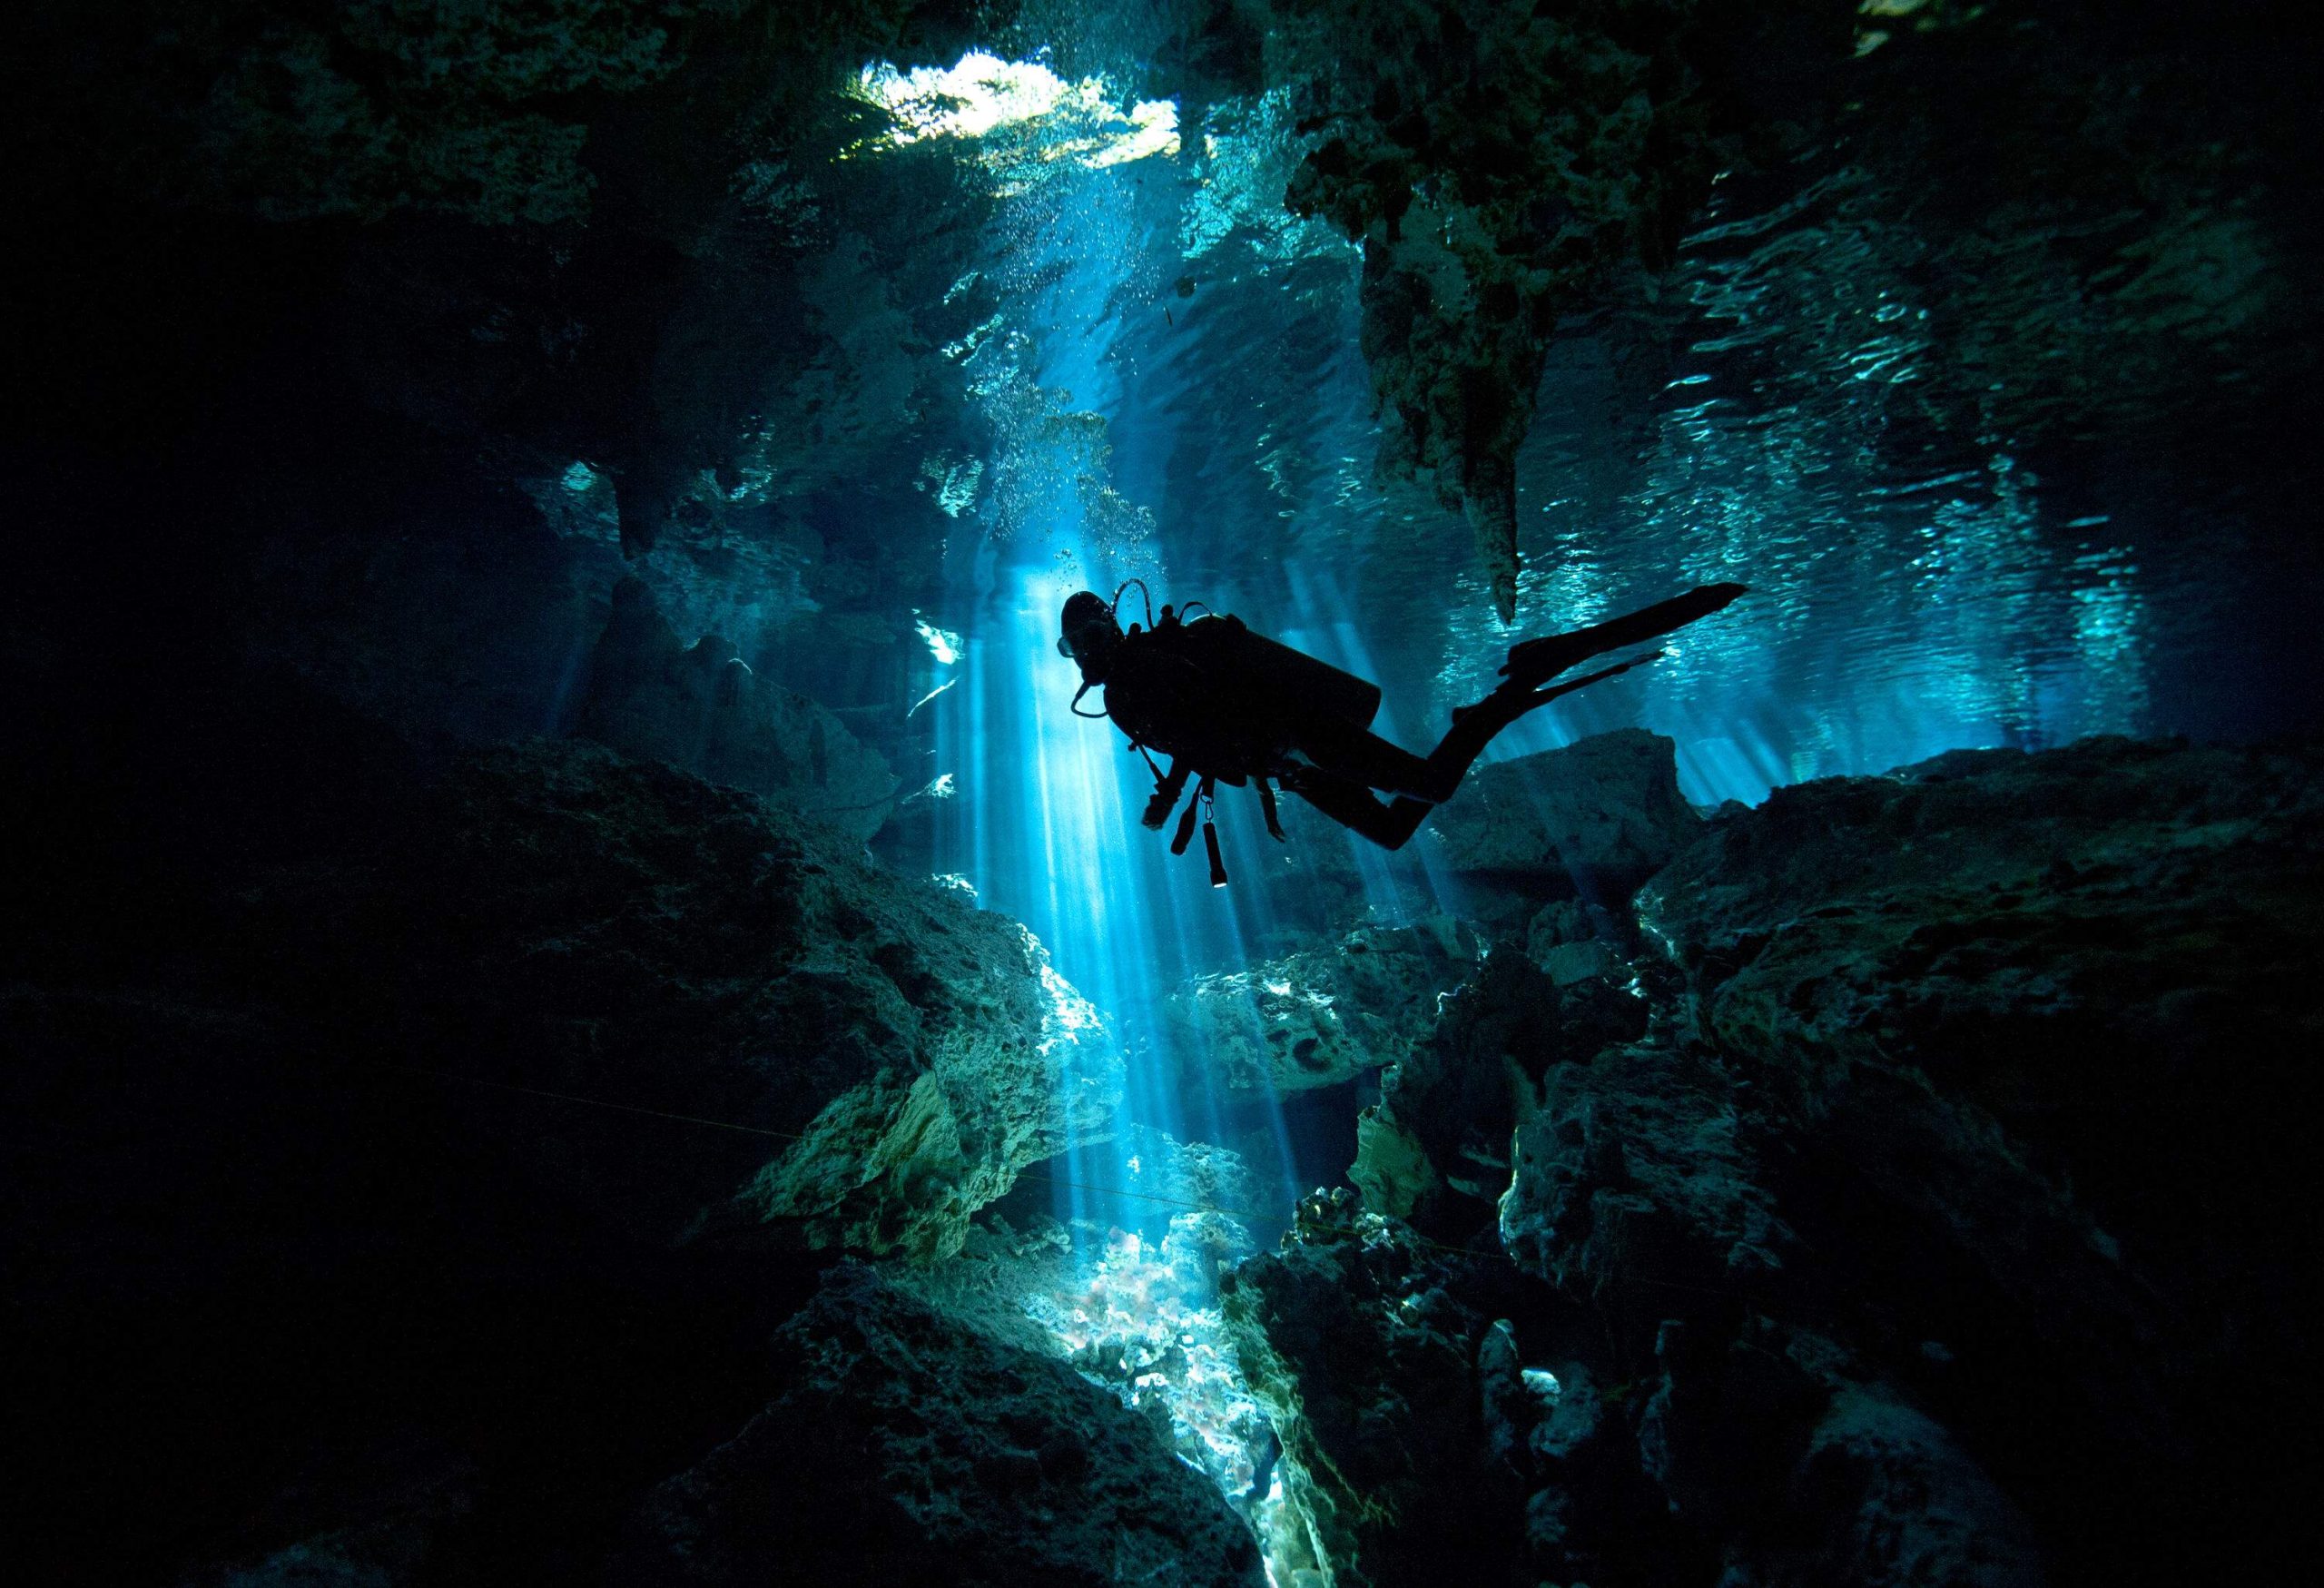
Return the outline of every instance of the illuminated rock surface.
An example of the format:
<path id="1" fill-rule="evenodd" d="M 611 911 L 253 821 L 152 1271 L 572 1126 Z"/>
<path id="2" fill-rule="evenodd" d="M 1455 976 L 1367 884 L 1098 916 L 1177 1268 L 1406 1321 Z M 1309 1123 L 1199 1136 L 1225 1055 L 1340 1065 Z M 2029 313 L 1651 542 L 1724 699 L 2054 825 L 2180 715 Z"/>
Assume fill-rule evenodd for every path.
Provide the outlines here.
<path id="1" fill-rule="evenodd" d="M 1360 929 L 1332 948 L 1296 954 L 1241 972 L 1202 978 L 1173 995 L 1169 1005 L 1175 1045 L 1219 1084 L 1232 1092 L 1278 1094 L 1344 1083 L 1361 1070 L 1397 1062 L 1433 1024 L 1438 994 L 1452 990 L 1476 961 L 1475 935 L 1459 923 L 1442 919 L 1410 927 Z"/>

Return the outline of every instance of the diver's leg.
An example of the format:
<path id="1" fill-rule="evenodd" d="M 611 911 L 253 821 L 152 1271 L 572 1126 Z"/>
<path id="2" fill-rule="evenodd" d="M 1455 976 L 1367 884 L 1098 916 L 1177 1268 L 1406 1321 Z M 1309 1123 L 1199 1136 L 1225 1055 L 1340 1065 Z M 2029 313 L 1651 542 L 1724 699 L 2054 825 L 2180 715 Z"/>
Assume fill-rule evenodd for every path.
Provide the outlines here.
<path id="1" fill-rule="evenodd" d="M 1318 766 L 1365 786 L 1402 794 L 1420 794 L 1432 780 L 1427 760 L 1345 719 L 1320 715 L 1300 725 L 1294 745 Z"/>
<path id="2" fill-rule="evenodd" d="M 1414 755 L 1369 731 L 1342 720 L 1322 720 L 1304 726 L 1295 746 L 1332 777 L 1433 804 L 1449 798 L 1463 774 L 1494 735 L 1541 703 L 1529 691 L 1504 685 L 1477 705 L 1456 715 L 1455 725 L 1429 756 Z"/>
<path id="3" fill-rule="evenodd" d="M 1560 697 L 1659 657 L 1659 651 L 1548 688 L 1526 689 L 1505 684 L 1474 705 L 1455 714 L 1454 725 L 1427 758 L 1428 782 L 1410 792 L 1440 803 L 1448 798 L 1492 738 L 1525 715 Z"/>
<path id="4" fill-rule="evenodd" d="M 1355 780 L 1312 766 L 1303 766 L 1279 779 L 1285 790 L 1297 795 L 1332 819 L 1385 849 L 1396 850 L 1408 842 L 1434 806 L 1427 801 L 1403 796 L 1384 804 L 1366 786 Z"/>
<path id="5" fill-rule="evenodd" d="M 1363 728 L 1341 719 L 1324 719 L 1303 725 L 1295 745 L 1328 778 L 1405 797 L 1419 804 L 1419 813 L 1412 817 L 1414 827 L 1431 805 L 1446 801 L 1492 738 L 1523 716 L 1559 697 L 1659 657 L 1658 652 L 1547 688 L 1529 689 L 1505 683 L 1472 706 L 1456 713 L 1453 726 L 1426 757 L 1418 756 Z M 1409 829 L 1396 840 L 1374 839 L 1393 848 L 1410 836 Z M 1364 831 L 1355 820 L 1329 811 L 1335 819 Z M 1364 802 L 1377 806 L 1366 794 Z"/>

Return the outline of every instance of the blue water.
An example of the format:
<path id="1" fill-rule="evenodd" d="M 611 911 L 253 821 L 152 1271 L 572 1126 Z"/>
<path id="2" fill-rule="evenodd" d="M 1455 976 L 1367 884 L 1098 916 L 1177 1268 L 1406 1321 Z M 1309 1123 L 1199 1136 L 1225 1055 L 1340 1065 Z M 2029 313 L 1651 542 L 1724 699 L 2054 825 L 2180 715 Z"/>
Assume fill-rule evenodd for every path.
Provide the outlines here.
<path id="1" fill-rule="evenodd" d="M 1069 1228 L 1068 1284 L 1021 1298 L 1066 1355 L 1107 1339 L 1145 1363 L 1130 1393 L 1167 1406 L 1181 1454 L 1211 1474 L 1276 1552 L 1279 1499 L 1244 1500 L 1265 1427 L 1227 1347 L 1200 1251 L 1212 1189 L 1177 1171 L 1174 1141 L 1229 1146 L 1253 1170 L 1233 1242 L 1267 1241 L 1301 1193 L 1344 1175 L 1359 1096 L 1227 1097 L 1167 1003 L 1196 974 L 1243 971 L 1344 930 L 1355 913 L 1396 924 L 1462 910 L 1462 887 L 1423 842 L 1389 855 L 1286 804 L 1292 847 L 1268 841 L 1250 795 L 1226 790 L 1216 813 L 1233 885 L 1212 888 L 1199 844 L 1181 858 L 1139 824 L 1151 775 L 1112 725 L 1075 715 L 1078 670 L 1053 649 L 1065 597 L 1141 579 L 1156 605 L 1197 601 L 1384 686 L 1381 732 L 1425 751 L 1519 638 L 1597 621 L 1714 580 L 1748 583 L 1747 599 L 1671 639 L 1662 660 L 1530 716 L 1491 751 L 1512 758 L 1631 724 L 1672 739 L 1682 793 L 1705 808 L 1808 778 L 1878 773 L 1961 746 L 2045 746 L 2101 732 L 2246 736 L 2313 715 L 2319 652 L 2303 595 L 2324 567 L 2281 469 L 2104 362 L 2107 336 L 2082 337 L 2072 379 L 2044 375 L 2045 317 L 2077 311 L 2083 284 L 2041 267 L 1938 262 L 1897 217 L 1905 203 L 1831 151 L 1750 187 L 1722 182 L 1666 271 L 1609 286 L 1603 305 L 1557 327 L 1517 477 L 1523 572 L 1516 625 L 1504 628 L 1487 602 L 1467 527 L 1425 483 L 1379 478 L 1371 377 L 1360 352 L 1359 252 L 1278 202 L 1301 147 L 1284 104 L 1214 106 L 1182 152 L 1088 165 L 1093 112 L 1057 136 L 1011 133 L 983 271 L 1000 312 L 952 350 L 991 436 L 981 459 L 931 460 L 959 515 L 919 686 L 951 797 L 940 804 L 933 865 L 1029 926 L 1114 1030 L 1127 1086 L 1112 1131 L 1038 1168 L 1007 1211 L 1041 1200 Z M 1942 350 L 1979 345 L 1977 315 L 2008 329 L 1986 368 Z M 2141 350 L 2148 377 L 2172 347 Z M 1123 619 L 1147 616 L 1134 587 Z"/>
<path id="2" fill-rule="evenodd" d="M 2250 512 L 2231 495 L 2201 491 L 2094 425 L 2078 435 L 2040 401 L 1985 394 L 1935 363 L 1931 315 L 1956 311 L 1960 291 L 1909 254 L 1862 174 L 1831 162 L 1748 192 L 1721 187 L 1662 278 L 1559 329 L 1519 476 L 1523 577 L 1516 626 L 1503 629 L 1485 600 L 1466 526 L 1424 484 L 1379 479 L 1370 379 L 1358 349 L 1357 250 L 1274 202 L 1297 144 L 1266 103 L 1214 109 L 1200 152 L 1088 168 L 1061 159 L 1019 183 L 994 225 L 988 276 L 1003 307 L 961 360 L 994 437 L 975 503 L 960 518 L 941 624 L 962 638 L 957 661 L 928 660 L 940 771 L 955 775 L 937 863 L 1038 932 L 1063 973 L 1112 1017 L 1131 1059 L 1128 1117 L 1216 1140 L 1243 1122 L 1225 1100 L 1177 1086 L 1162 1001 L 1188 975 L 1278 952 L 1309 912 L 1317 858 L 1354 875 L 1378 917 L 1407 921 L 1458 902 L 1422 844 L 1392 857 L 1329 830 L 1286 853 L 1238 800 L 1219 806 L 1233 887 L 1212 890 L 1196 852 L 1176 862 L 1137 822 L 1151 782 L 1116 729 L 1070 715 L 1077 674 L 1052 648 L 1064 597 L 1143 577 L 1157 603 L 1198 600 L 1384 686 L 1384 733 L 1424 750 L 1517 638 L 1597 620 L 1710 580 L 1743 580 L 1754 595 L 1674 640 L 1663 661 L 1531 717 L 1492 751 L 1511 757 L 1633 723 L 1674 739 L 1683 793 L 1705 807 L 1809 777 L 1876 773 L 1960 746 L 2053 745 L 2094 733 L 2248 731 L 2269 723 L 2249 686 L 2293 624 L 2262 587 Z M 1276 1111 L 1282 1191 L 1334 1176 L 1344 1162 L 1305 1162 Z M 1121 1184 L 1123 1149 L 1084 1152 L 1064 1179 Z M 2035 313 L 1994 294 L 1989 311 Z"/>

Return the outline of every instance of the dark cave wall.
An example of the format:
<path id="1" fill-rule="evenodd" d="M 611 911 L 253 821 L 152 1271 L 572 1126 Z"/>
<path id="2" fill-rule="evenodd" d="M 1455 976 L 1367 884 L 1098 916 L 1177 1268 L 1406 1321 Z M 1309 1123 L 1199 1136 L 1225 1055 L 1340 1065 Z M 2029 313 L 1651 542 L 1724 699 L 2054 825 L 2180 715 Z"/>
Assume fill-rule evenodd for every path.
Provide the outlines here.
<path id="1" fill-rule="evenodd" d="M 1024 1168 L 1109 1119 L 1120 1060 L 1094 1029 L 1059 1030 L 1061 992 L 1021 928 L 931 884 L 876 871 L 843 835 L 742 793 L 571 740 L 431 755 L 307 688 L 248 686 L 195 702 L 170 697 L 171 783 L 150 787 L 101 856 L 52 854 L 11 879 L 27 886 L 0 975 L 4 1256 L 20 1305 L 6 1388 L 37 1461 L 20 1477 L 20 1501 L 43 1520 L 17 1544 L 19 1567 L 50 1582 L 170 1582 L 294 1550 L 373 1565 L 396 1582 L 615 1581 L 627 1517 L 652 1485 L 693 1465 L 783 1390 L 764 1343 L 839 1252 L 941 1254 Z M 1102 1452 L 1076 1476 L 1137 1492 L 1142 1484 Z M 1053 1365 L 994 1346 L 990 1371 L 1055 1372 Z"/>
<path id="2" fill-rule="evenodd" d="M 39 951 L 12 946 L 6 983 L 8 1253 L 31 1329 L 10 1370 L 43 1463 L 35 1556 L 53 1581 L 165 1581 L 199 1563 L 354 1559 L 401 1581 L 735 1581 L 856 1526 L 849 1570 L 908 1559 L 950 1582 L 1033 1551 L 1059 1581 L 1116 1581 L 1093 1538 L 1042 1519 L 1108 1505 L 1143 1558 L 1240 1560 L 1238 1522 L 1187 1510 L 1185 1470 L 1061 1369 L 845 1277 L 765 1350 L 838 1248 L 936 1247 L 1043 1144 L 1008 1111 L 1056 1089 L 1013 1073 L 1043 991 L 997 965 L 1014 929 L 862 863 L 747 795 L 570 742 L 430 757 L 325 700 L 241 692 L 177 725 L 179 780 L 150 792 L 146 844 L 54 892 Z M 2292 1285 L 2308 1208 L 2292 1098 L 2315 1033 L 2316 755 L 2096 742 L 2057 753 L 1951 755 L 1886 779 L 1827 780 L 1701 824 L 1639 896 L 1604 868 L 1593 911 L 1565 878 L 1494 871 L 1480 962 L 1381 940 L 1415 964 L 1326 970 L 1351 1021 L 1373 1000 L 1402 1046 L 1358 1131 L 1357 1186 L 1304 1206 L 1282 1250 L 1244 1263 L 1224 1289 L 1245 1371 L 1281 1431 L 1285 1481 L 1340 1582 L 1880 1583 L 2171 1582 L 2295 1553 L 2309 1343 Z M 1613 835 L 1659 803 L 1649 786 L 1587 818 L 1569 779 L 1572 833 Z M 663 1114 L 797 1128 L 821 1109 L 812 1153 Z M 1551 755 L 1654 767 L 1628 738 Z M 951 1359 L 991 1396 L 914 1388 Z M 655 1110 L 615 1117 L 555 1093 Z"/>
<path id="3" fill-rule="evenodd" d="M 2314 748 L 2228 750 L 2094 739 L 2054 753 L 1962 752 L 1879 779 L 1826 779 L 1718 814 L 1643 887 L 1632 931 L 1591 929 L 1598 966 L 1574 957 L 1557 896 L 1486 927 L 1490 949 L 1359 1121 L 1358 1202 L 1324 1198 L 1304 1208 L 1291 1244 L 1239 1269 L 1226 1302 L 1251 1376 L 1282 1429 L 1292 1484 L 1349 1581 L 1421 1583 L 1447 1557 L 1481 1582 L 2152 1583 L 2260 1569 L 2310 1552 L 2294 1520 L 2313 1401 L 2295 1253 L 2313 1216 L 2290 1096 L 2317 1033 Z"/>
<path id="4" fill-rule="evenodd" d="M 53 689 L 99 668 L 116 674 L 92 698 L 192 670 L 285 666 L 408 732 L 487 741 L 570 727 L 615 582 L 637 572 L 687 633 L 733 635 L 753 659 L 897 744 L 913 608 L 932 606 L 946 534 L 921 465 L 981 449 L 951 365 L 934 350 L 991 311 L 981 291 L 945 295 L 970 269 L 991 198 L 978 173 L 943 150 L 906 149 L 832 178 L 831 155 L 878 127 L 837 89 L 869 58 L 952 59 L 979 21 L 968 9 L 897 5 L 810 14 L 766 5 L 513 5 L 472 8 L 141 5 L 87 26 L 75 7 L 39 7 L 10 66 L 12 165 L 22 176 L 7 261 L 34 312 L 10 327 L 16 403 L 5 445 L 28 562 L 9 597 L 10 650 Z M 562 484 L 576 459 L 598 471 L 584 492 Z M 731 499 L 745 478 L 780 481 L 750 502 Z"/>

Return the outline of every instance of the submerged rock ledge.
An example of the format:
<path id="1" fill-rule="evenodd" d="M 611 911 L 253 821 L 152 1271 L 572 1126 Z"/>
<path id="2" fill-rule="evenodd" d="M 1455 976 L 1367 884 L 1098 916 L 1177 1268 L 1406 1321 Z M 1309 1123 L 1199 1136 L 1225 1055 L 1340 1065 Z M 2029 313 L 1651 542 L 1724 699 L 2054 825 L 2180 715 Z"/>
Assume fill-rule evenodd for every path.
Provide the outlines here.
<path id="1" fill-rule="evenodd" d="M 2272 1556 L 2290 1498 L 2269 1429 L 2306 1423 L 2316 1404 L 2289 1256 L 2306 1217 L 2298 1111 L 2281 1106 L 2319 1032 L 2324 753 L 2093 740 L 2052 753 L 1956 753 L 1887 776 L 1809 783 L 1717 817 L 1640 894 L 1648 952 L 1599 977 L 1552 977 L 1518 952 L 1493 952 L 1385 1082 L 1352 1175 L 1374 1207 L 1317 1199 L 1282 1251 L 1243 1265 L 1226 1301 L 1251 1378 L 1282 1430 L 1288 1484 L 1321 1547 L 1315 1582 L 1422 1584 L 1455 1559 L 1466 1582 L 1944 1583 L 2160 1581 Z"/>
<path id="2" fill-rule="evenodd" d="M 577 1185 L 614 1187 L 617 1216 L 673 1240 L 735 1235 L 758 1225 L 807 1244 L 935 1257 L 958 1248 L 969 1213 L 1007 1191 L 1018 1170 L 1109 1124 L 1121 1063 L 1095 1011 L 1050 970 L 1044 950 L 1016 922 L 976 909 L 957 892 L 875 870 L 832 834 L 743 794 L 578 742 L 537 741 L 463 759 L 377 833 L 374 848 L 276 873 L 237 898 L 234 942 L 298 943 L 268 971 L 287 996 L 316 1018 L 366 1011 L 394 1044 L 380 1054 L 472 1080 L 572 1093 L 603 1103 L 710 1119 L 745 1133 L 737 1148 L 645 1162 L 586 1107 L 541 1121 L 573 1155 Z"/>

